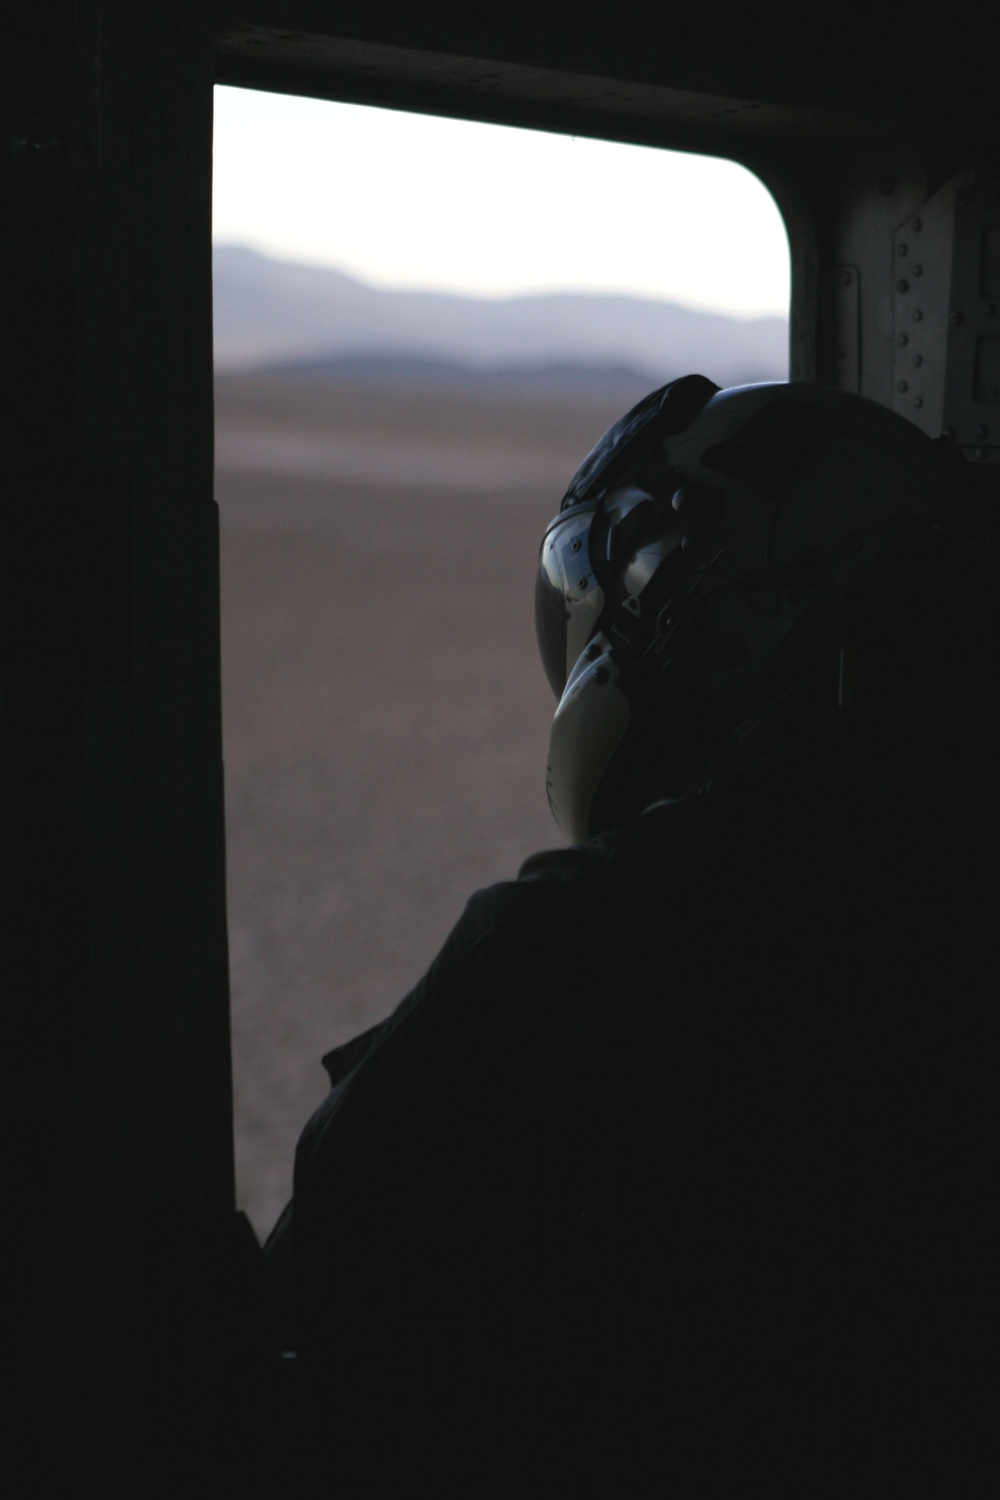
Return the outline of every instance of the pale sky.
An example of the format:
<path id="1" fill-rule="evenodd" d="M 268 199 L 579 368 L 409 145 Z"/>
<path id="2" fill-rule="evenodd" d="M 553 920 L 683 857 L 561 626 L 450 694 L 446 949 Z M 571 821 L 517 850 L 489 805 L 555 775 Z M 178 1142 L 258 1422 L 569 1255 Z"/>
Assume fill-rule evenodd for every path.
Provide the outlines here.
<path id="1" fill-rule="evenodd" d="M 746 169 L 722 160 L 527 130 L 221 87 L 215 89 L 214 235 L 216 242 L 245 244 L 278 258 L 339 268 L 376 285 L 453 291 L 492 296 L 565 289 L 632 293 L 743 316 L 788 313 L 789 267 L 787 235 L 772 197 Z"/>

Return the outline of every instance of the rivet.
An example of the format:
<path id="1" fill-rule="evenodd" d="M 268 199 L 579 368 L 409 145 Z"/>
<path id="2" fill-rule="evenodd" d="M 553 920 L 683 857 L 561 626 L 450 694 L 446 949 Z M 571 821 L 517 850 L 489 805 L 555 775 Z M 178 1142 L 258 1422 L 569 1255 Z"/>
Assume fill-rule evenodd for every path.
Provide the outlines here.
<path id="1" fill-rule="evenodd" d="M 897 384 L 897 390 L 901 393 L 905 393 L 908 389 L 908 382 L 904 380 L 900 380 Z"/>
<path id="2" fill-rule="evenodd" d="M 984 448 L 979 447 L 974 450 L 974 457 L 978 460 L 982 460 L 986 458 L 987 454 Z"/>
<path id="3" fill-rule="evenodd" d="M 922 228 L 922 220 L 917 218 L 912 221 L 912 229 L 916 232 L 920 232 Z"/>
<path id="4" fill-rule="evenodd" d="M 911 269 L 911 273 L 914 278 L 918 278 L 922 276 L 923 270 L 922 265 L 918 264 L 914 264 Z"/>
<path id="5" fill-rule="evenodd" d="M 599 643 L 595 642 L 591 642 L 586 649 L 584 654 L 586 661 L 595 661 L 601 654 L 602 649 Z"/>
<path id="6" fill-rule="evenodd" d="M 897 290 L 901 293 L 906 293 L 909 289 L 909 282 L 905 279 L 900 279 L 897 283 Z"/>
<path id="7" fill-rule="evenodd" d="M 912 314 L 912 319 L 914 322 L 918 322 L 922 321 L 922 311 L 919 309 L 915 309 Z"/>
<path id="8" fill-rule="evenodd" d="M 913 400 L 913 404 L 915 408 L 922 408 L 923 404 L 923 399 L 919 396 L 915 396 Z"/>
<path id="9" fill-rule="evenodd" d="M 578 587 L 582 590 L 586 589 L 588 579 L 585 577 L 578 580 Z"/>
<path id="10" fill-rule="evenodd" d="M 923 362 L 923 356 L 918 353 L 913 356 L 912 362 L 914 367 L 920 367 Z"/>
<path id="11" fill-rule="evenodd" d="M 577 539 L 572 542 L 571 547 L 571 551 L 575 553 L 579 552 L 581 547 L 581 540 Z"/>
<path id="12" fill-rule="evenodd" d="M 598 666 L 593 673 L 593 681 L 598 684 L 606 683 L 610 675 L 606 666 Z"/>
<path id="13" fill-rule="evenodd" d="M 901 257 L 905 257 L 908 252 L 908 246 L 904 243 L 900 243 L 897 248 L 897 254 Z"/>
<path id="14" fill-rule="evenodd" d="M 949 315 L 949 324 L 952 326 L 958 326 L 962 324 L 963 320 L 963 314 L 958 310 L 953 310 Z"/>
<path id="15" fill-rule="evenodd" d="M 900 347 L 905 347 L 908 343 L 908 337 L 904 332 L 898 336 L 897 342 Z"/>

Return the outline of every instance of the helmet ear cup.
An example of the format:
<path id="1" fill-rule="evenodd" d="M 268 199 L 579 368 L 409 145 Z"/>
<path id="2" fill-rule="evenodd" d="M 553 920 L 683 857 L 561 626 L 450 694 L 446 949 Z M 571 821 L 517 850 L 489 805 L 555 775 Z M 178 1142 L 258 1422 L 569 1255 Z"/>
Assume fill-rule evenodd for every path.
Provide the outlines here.
<path id="1" fill-rule="evenodd" d="M 711 705 L 692 696 L 678 694 L 669 697 L 645 696 L 632 703 L 627 733 L 622 736 L 595 791 L 589 813 L 589 831 L 598 832 L 637 818 L 654 801 L 681 796 L 690 788 L 705 763 L 706 745 L 716 743 L 720 731 Z"/>
<path id="2" fill-rule="evenodd" d="M 590 643 L 572 671 L 553 720 L 545 784 L 550 807 L 557 824 L 572 841 L 585 839 L 593 826 L 589 817 L 594 797 L 630 724 L 630 704 L 622 690 L 607 640 L 599 635 Z"/>

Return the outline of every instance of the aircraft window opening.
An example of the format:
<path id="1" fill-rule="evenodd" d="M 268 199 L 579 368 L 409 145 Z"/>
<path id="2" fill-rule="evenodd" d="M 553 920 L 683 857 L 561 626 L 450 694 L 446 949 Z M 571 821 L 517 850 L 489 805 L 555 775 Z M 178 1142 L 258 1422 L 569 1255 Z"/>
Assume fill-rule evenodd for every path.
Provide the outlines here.
<path id="1" fill-rule="evenodd" d="M 544 771 L 553 700 L 535 648 L 532 594 L 539 541 L 573 471 L 607 426 L 654 386 L 697 369 L 721 384 L 787 377 L 788 247 L 778 211 L 763 185 L 735 164 L 533 132 L 217 88 L 215 139 L 216 490 L 221 522 L 223 695 L 238 1201 L 264 1236 L 290 1194 L 294 1141 L 328 1086 L 319 1058 L 389 1012 L 428 966 L 473 890 L 514 874 L 529 854 L 561 842 L 545 801 Z"/>

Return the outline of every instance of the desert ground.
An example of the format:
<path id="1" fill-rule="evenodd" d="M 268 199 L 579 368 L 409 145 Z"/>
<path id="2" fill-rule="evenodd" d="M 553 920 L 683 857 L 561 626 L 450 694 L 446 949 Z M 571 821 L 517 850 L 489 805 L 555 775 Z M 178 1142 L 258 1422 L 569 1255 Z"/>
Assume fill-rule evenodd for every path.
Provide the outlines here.
<path id="1" fill-rule="evenodd" d="M 467 389 L 453 383 L 303 381 L 277 376 L 227 376 L 217 389 L 217 492 L 222 530 L 222 641 L 238 1195 L 262 1239 L 290 1194 L 295 1140 L 327 1089 L 320 1056 L 388 1013 L 424 971 L 475 888 L 511 877 L 532 851 L 561 841 L 544 800 L 544 762 L 553 704 L 534 642 L 533 587 L 539 540 L 575 467 L 606 427 L 641 392 L 609 390 L 604 396 Z"/>

